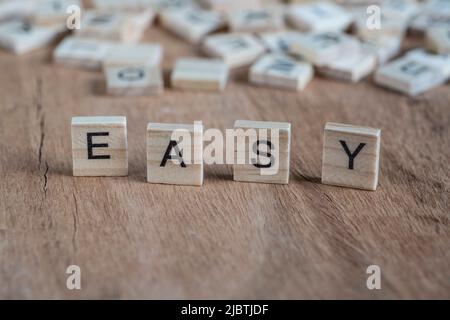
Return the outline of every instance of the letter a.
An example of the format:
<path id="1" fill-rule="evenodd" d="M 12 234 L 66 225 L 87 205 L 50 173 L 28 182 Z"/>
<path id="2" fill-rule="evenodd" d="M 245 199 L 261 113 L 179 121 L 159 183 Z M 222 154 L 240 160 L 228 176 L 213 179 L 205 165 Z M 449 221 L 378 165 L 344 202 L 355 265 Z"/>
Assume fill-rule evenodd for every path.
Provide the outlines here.
<path id="1" fill-rule="evenodd" d="M 79 290 L 81 289 L 81 270 L 79 266 L 75 265 L 70 265 L 66 270 L 66 274 L 70 274 L 66 281 L 66 285 L 67 289 L 72 290 L 76 289 Z"/>
<path id="2" fill-rule="evenodd" d="M 381 270 L 379 266 L 377 265 L 371 265 L 367 268 L 366 273 L 368 274 L 372 274 L 367 278 L 366 285 L 369 290 L 377 289 L 381 289 Z"/>
<path id="3" fill-rule="evenodd" d="M 164 167 L 166 164 L 168 159 L 178 159 L 180 162 L 181 167 L 186 167 L 186 165 L 183 160 L 182 152 L 179 150 L 177 142 L 174 140 L 170 140 L 169 144 L 167 148 L 161 163 L 159 167 Z M 171 155 L 172 148 L 176 153 L 176 155 Z"/>

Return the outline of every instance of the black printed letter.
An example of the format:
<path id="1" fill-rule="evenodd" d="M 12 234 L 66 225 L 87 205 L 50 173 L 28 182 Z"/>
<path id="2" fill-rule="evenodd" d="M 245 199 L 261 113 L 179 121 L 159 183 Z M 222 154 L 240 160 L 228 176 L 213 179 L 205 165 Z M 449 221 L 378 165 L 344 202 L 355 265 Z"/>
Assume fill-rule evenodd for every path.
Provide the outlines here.
<path id="1" fill-rule="evenodd" d="M 266 157 L 270 158 L 270 162 L 267 164 L 263 165 L 258 162 L 259 161 L 253 161 L 257 163 L 251 163 L 257 168 L 270 168 L 273 164 L 275 159 L 274 158 L 271 154 L 270 150 L 273 150 L 271 141 L 263 140 L 257 140 L 255 144 L 253 146 L 253 152 L 258 156 L 261 154 Z M 262 143 L 267 144 L 269 150 L 266 154 L 266 152 L 260 152 L 259 149 L 259 144 Z"/>
<path id="2" fill-rule="evenodd" d="M 168 159 L 178 159 L 180 162 L 181 167 L 186 167 L 186 166 L 183 160 L 181 151 L 179 149 L 176 141 L 172 140 L 171 139 L 167 148 L 161 163 L 160 166 L 160 167 L 164 167 L 165 166 Z M 171 155 L 172 148 L 173 149 L 174 149 L 176 153 L 175 157 Z"/>
<path id="3" fill-rule="evenodd" d="M 363 148 L 365 145 L 365 143 L 360 143 L 353 153 L 351 153 L 345 141 L 343 140 L 339 140 L 341 144 L 349 158 L 349 162 L 348 169 L 354 170 L 354 159 L 359 153 Z"/>
<path id="4" fill-rule="evenodd" d="M 93 148 L 102 148 L 108 147 L 108 143 L 93 144 L 92 141 L 92 137 L 95 136 L 109 136 L 109 132 L 94 132 L 92 133 L 88 132 L 87 135 L 88 158 L 89 159 L 110 159 L 110 155 L 93 155 Z"/>

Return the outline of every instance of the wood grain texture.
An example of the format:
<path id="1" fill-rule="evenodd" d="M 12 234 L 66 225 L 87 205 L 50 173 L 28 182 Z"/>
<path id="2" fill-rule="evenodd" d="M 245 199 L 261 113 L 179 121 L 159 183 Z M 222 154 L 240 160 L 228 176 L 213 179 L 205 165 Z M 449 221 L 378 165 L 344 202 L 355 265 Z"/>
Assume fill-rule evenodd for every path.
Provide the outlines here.
<path id="1" fill-rule="evenodd" d="M 449 173 L 450 143 L 449 84 L 412 99 L 377 87 L 370 78 L 356 85 L 318 77 L 301 93 L 257 87 L 248 84 L 244 71 L 234 71 L 232 80 L 224 93 L 184 92 L 168 90 L 160 96 L 111 98 L 105 95 L 102 73 L 67 68 L 51 63 L 51 52 L 50 48 L 20 58 L 0 51 L 0 246 L 0 298 L 376 298 L 450 298 L 450 238 Z M 146 126 L 148 122 L 185 123 L 202 120 L 205 128 L 231 128 L 236 119 L 287 121 L 292 123 L 291 176 L 288 186 L 232 182 L 232 166 L 205 166 L 204 187 L 167 186 L 146 183 Z M 376 192 L 320 185 L 323 129 L 327 121 L 382 128 L 380 184 Z M 71 177 L 70 117 L 77 115 L 126 115 L 128 125 L 129 177 Z M 164 70 L 168 72 L 178 57 L 196 55 L 199 51 L 161 29 L 150 29 L 144 40 L 160 42 L 165 49 Z M 82 272 L 82 291 L 67 291 L 65 270 L 71 264 L 80 265 Z M 372 264 L 380 265 L 382 272 L 382 290 L 369 291 L 366 287 L 366 267 Z"/>

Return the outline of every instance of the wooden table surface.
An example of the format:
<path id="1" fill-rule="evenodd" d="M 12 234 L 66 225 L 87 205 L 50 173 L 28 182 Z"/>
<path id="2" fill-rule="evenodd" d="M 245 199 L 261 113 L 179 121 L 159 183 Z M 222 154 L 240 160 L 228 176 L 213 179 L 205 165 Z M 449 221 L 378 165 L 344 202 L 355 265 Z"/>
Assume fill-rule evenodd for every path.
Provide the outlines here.
<path id="1" fill-rule="evenodd" d="M 416 98 L 410 98 L 376 87 L 370 78 L 356 85 L 317 77 L 300 93 L 251 86 L 247 83 L 245 70 L 234 72 L 232 80 L 224 93 L 180 92 L 167 88 L 163 95 L 150 97 L 109 97 L 104 95 L 103 74 L 54 65 L 51 61 L 51 49 L 45 49 L 20 57 L 3 52 L 0 56 L 0 298 L 265 298 L 450 298 L 450 211 L 449 200 L 450 88 L 448 84 Z M 205 180 L 203 188 L 146 184 L 145 127 L 149 121 L 190 123 L 201 119 L 206 128 L 232 128 L 235 119 L 286 121 L 292 122 L 291 177 L 289 185 L 270 185 L 233 182 L 231 166 L 222 165 L 205 166 Z M 327 120 L 382 128 L 381 172 L 379 189 L 374 192 L 329 186 L 320 184 L 323 128 Z M 72 177 L 70 122 L 74 115 L 126 115 L 128 121 L 129 177 Z M 198 55 L 198 50 L 162 30 L 154 28 L 147 32 L 145 40 L 160 42 L 165 48 L 164 68 L 168 73 L 177 56 Z M 72 264 L 80 265 L 82 289 L 70 291 L 66 287 L 66 268 Z M 382 273 L 382 290 L 368 290 L 366 268 L 373 264 L 379 265 Z"/>

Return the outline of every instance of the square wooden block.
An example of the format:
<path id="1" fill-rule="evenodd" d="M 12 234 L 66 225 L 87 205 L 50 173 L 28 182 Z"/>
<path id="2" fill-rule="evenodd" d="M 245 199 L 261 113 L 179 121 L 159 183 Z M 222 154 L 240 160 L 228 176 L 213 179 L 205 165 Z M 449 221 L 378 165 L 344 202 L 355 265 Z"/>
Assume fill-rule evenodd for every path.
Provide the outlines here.
<path id="1" fill-rule="evenodd" d="M 105 74 L 107 86 L 107 93 L 114 95 L 125 95 L 129 96 L 148 95 L 160 93 L 163 91 L 163 82 L 161 69 L 159 67 L 133 66 L 134 67 L 107 66 L 105 69 Z"/>
<path id="2" fill-rule="evenodd" d="M 306 32 L 344 31 L 352 22 L 352 15 L 343 8 L 338 5 L 331 2 L 323 1 L 304 4 L 292 5 L 287 11 L 287 19 L 290 24 L 297 29 Z"/>
<path id="3" fill-rule="evenodd" d="M 303 90 L 310 81 L 314 74 L 314 70 L 312 66 L 309 62 L 301 61 L 296 60 L 284 54 L 266 54 L 257 61 L 250 69 L 249 76 L 250 82 L 259 85 L 264 85 L 293 90 Z"/>
<path id="4" fill-rule="evenodd" d="M 75 36 L 86 38 L 95 38 L 112 41 L 133 42 L 139 41 L 148 25 L 153 21 L 154 13 L 151 9 L 148 9 L 137 12 L 132 12 L 128 11 L 124 12 L 102 11 L 96 10 L 87 10 L 83 13 L 81 22 L 82 28 L 75 31 Z"/>
<path id="5" fill-rule="evenodd" d="M 421 8 L 423 12 L 431 16 L 438 17 L 450 17 L 450 2 L 446 0 L 426 0 L 424 4 L 422 8 Z"/>
<path id="6" fill-rule="evenodd" d="M 378 184 L 381 130 L 372 128 L 355 126 L 351 125 L 334 123 L 326 123 L 324 133 L 323 155 L 322 162 L 322 183 L 327 184 L 355 188 L 370 190 L 376 190 Z"/>
<path id="7" fill-rule="evenodd" d="M 102 10 L 119 11 L 132 11 L 143 10 L 148 9 L 153 7 L 154 0 L 136 0 L 132 1 L 114 0 L 90 0 L 93 4 L 94 8 Z"/>
<path id="8" fill-rule="evenodd" d="M 421 35 L 421 36 L 425 34 L 427 30 L 435 28 L 450 28 L 450 15 L 446 16 L 445 15 L 441 16 L 437 16 L 431 15 L 425 12 L 423 12 L 420 14 L 410 22 L 409 27 L 413 34 Z"/>
<path id="9" fill-rule="evenodd" d="M 263 0 L 244 0 L 246 1 L 238 0 L 200 0 L 203 6 L 211 10 L 226 13 L 230 13 L 234 11 L 240 10 L 251 9 L 261 7 Z"/>
<path id="10" fill-rule="evenodd" d="M 203 126 L 200 124 L 191 125 L 183 124 L 149 123 L 147 129 L 147 181 L 150 183 L 155 183 L 181 185 L 188 185 L 201 186 L 203 183 Z"/>
<path id="11" fill-rule="evenodd" d="M 172 87 L 180 89 L 197 89 L 204 90 L 221 91 L 225 89 L 228 80 L 229 68 L 223 61 L 215 59 L 195 58 L 179 58 L 177 61 L 171 75 L 171 83 Z"/>
<path id="12" fill-rule="evenodd" d="M 59 35 L 65 30 L 59 26 L 39 26 L 32 24 L 14 20 L 14 21 L 7 22 L 0 24 L 0 47 L 4 48 L 16 54 L 23 54 L 48 45 L 52 43 L 56 38 Z"/>
<path id="13" fill-rule="evenodd" d="M 106 57 L 112 46 L 112 42 L 90 39 L 85 39 L 73 37 L 66 37 L 57 47 L 54 51 L 53 56 L 55 63 L 73 67 L 80 67 L 92 70 L 100 70 Z"/>
<path id="14" fill-rule="evenodd" d="M 53 25 L 58 24 L 62 27 L 64 27 L 68 18 L 71 14 L 66 11 L 72 6 L 76 6 L 82 10 L 83 8 L 82 2 L 79 0 L 39 0 L 34 2 L 33 12 L 31 17 L 31 21 L 36 24 L 43 25 Z"/>
<path id="15" fill-rule="evenodd" d="M 366 40 L 364 43 L 365 49 L 369 50 L 375 54 L 377 58 L 377 64 L 382 65 L 396 56 L 400 53 L 401 49 L 402 42 L 402 38 L 399 37 L 387 36 L 374 37 L 376 38 Z"/>
<path id="16" fill-rule="evenodd" d="M 278 31 L 284 29 L 284 7 L 280 5 L 276 6 L 263 7 L 265 8 L 256 8 L 234 11 L 228 15 L 228 21 L 231 32 L 248 32 L 255 33 L 259 32 Z"/>
<path id="17" fill-rule="evenodd" d="M 280 122 L 257 121 L 237 120 L 234 125 L 236 138 L 235 151 L 235 164 L 233 165 L 234 181 L 265 183 L 287 184 L 289 180 L 290 148 L 290 133 L 291 127 L 290 123 Z"/>
<path id="18" fill-rule="evenodd" d="M 344 56 L 361 50 L 361 43 L 355 38 L 347 34 L 336 32 L 318 32 L 316 33 L 309 33 L 298 35 L 291 43 L 289 50 L 289 52 L 295 56 L 300 56 L 311 62 L 317 66 L 322 66 Z"/>
<path id="19" fill-rule="evenodd" d="M 203 42 L 203 50 L 207 55 L 220 58 L 228 65 L 232 68 L 235 68 L 249 65 L 265 52 L 264 46 L 260 43 L 256 37 L 250 34 L 240 33 L 236 34 L 220 34 L 207 36 Z"/>
<path id="20" fill-rule="evenodd" d="M 319 73 L 326 76 L 341 80 L 352 82 L 357 82 L 359 81 L 373 72 L 377 64 L 377 54 L 368 48 L 362 47 L 362 46 L 357 50 L 348 52 L 348 53 L 328 62 L 322 66 L 318 68 Z"/>
<path id="21" fill-rule="evenodd" d="M 33 7 L 33 3 L 30 1 L 5 0 L 0 0 L 0 21 L 7 20 L 7 19 L 16 18 L 20 19 L 28 17 L 32 12 Z"/>
<path id="22" fill-rule="evenodd" d="M 401 40 L 404 38 L 410 19 L 410 17 L 404 18 L 403 15 L 393 10 L 389 10 L 385 9 L 385 5 L 392 6 L 392 4 L 388 4 L 388 2 L 384 2 L 381 8 L 379 29 L 374 25 L 370 28 L 367 26 L 378 22 L 374 19 L 368 19 L 367 6 L 358 6 L 350 11 L 354 17 L 354 26 L 353 28 L 357 37 L 363 41 L 368 41 L 373 42 L 385 37 L 394 38 Z M 401 8 L 404 0 L 398 0 L 399 8 Z M 408 16 L 411 13 L 405 12 Z M 389 14 L 388 12 L 393 12 Z"/>
<path id="23" fill-rule="evenodd" d="M 404 56 L 385 65 L 378 69 L 375 75 L 375 82 L 380 85 L 409 95 L 414 96 L 436 87 L 445 83 L 450 76 L 450 57 L 444 55 L 430 54 L 420 49 L 416 49 L 409 52 Z"/>
<path id="24" fill-rule="evenodd" d="M 389 19 L 393 18 L 407 22 L 412 18 L 418 14 L 422 8 L 416 0 L 383 0 L 381 7 L 381 15 Z"/>
<path id="25" fill-rule="evenodd" d="M 427 64 L 434 67 L 439 68 L 446 79 L 450 78 L 450 55 L 444 54 L 436 54 L 432 52 L 427 51 L 424 49 L 415 49 L 406 53 L 406 56 L 412 58 L 419 60 L 417 61 L 422 61 Z"/>
<path id="26" fill-rule="evenodd" d="M 204 36 L 224 26 L 224 20 L 221 14 L 216 12 L 203 10 L 199 8 L 185 8 L 183 9 L 164 10 L 160 15 L 160 21 L 164 27 L 191 43 L 195 44 L 199 43 Z"/>
<path id="27" fill-rule="evenodd" d="M 126 125 L 126 118 L 122 116 L 94 116 L 90 117 L 72 117 L 72 139 L 73 173 L 74 176 L 126 176 L 128 172 L 127 130 Z"/>
<path id="28" fill-rule="evenodd" d="M 270 52 L 277 53 L 288 53 L 291 44 L 300 33 L 295 31 L 279 31 L 277 32 L 270 32 L 260 33 L 259 36 L 265 46 Z"/>
<path id="29" fill-rule="evenodd" d="M 151 2 L 151 7 L 155 10 L 160 14 L 165 11 L 170 10 L 176 10 L 194 8 L 200 8 L 199 4 L 197 0 L 146 0 Z"/>
<path id="30" fill-rule="evenodd" d="M 82 16 L 81 24 L 81 28 L 75 31 L 75 36 L 86 38 L 96 38 L 104 40 L 117 41 L 126 41 L 130 39 L 134 31 L 132 22 L 126 14 L 119 12 L 115 12 L 91 10 L 86 10 Z"/>
<path id="31" fill-rule="evenodd" d="M 426 37 L 427 47 L 431 50 L 437 53 L 442 54 L 450 54 L 450 25 L 449 27 L 433 28 L 427 30 Z"/>
<path id="32" fill-rule="evenodd" d="M 118 66 L 122 67 L 127 66 L 131 67 L 136 66 L 142 66 L 155 67 L 160 66 L 163 55 L 163 48 L 159 44 L 153 43 L 113 43 L 110 47 L 103 61 L 103 66 L 107 67 Z"/>

